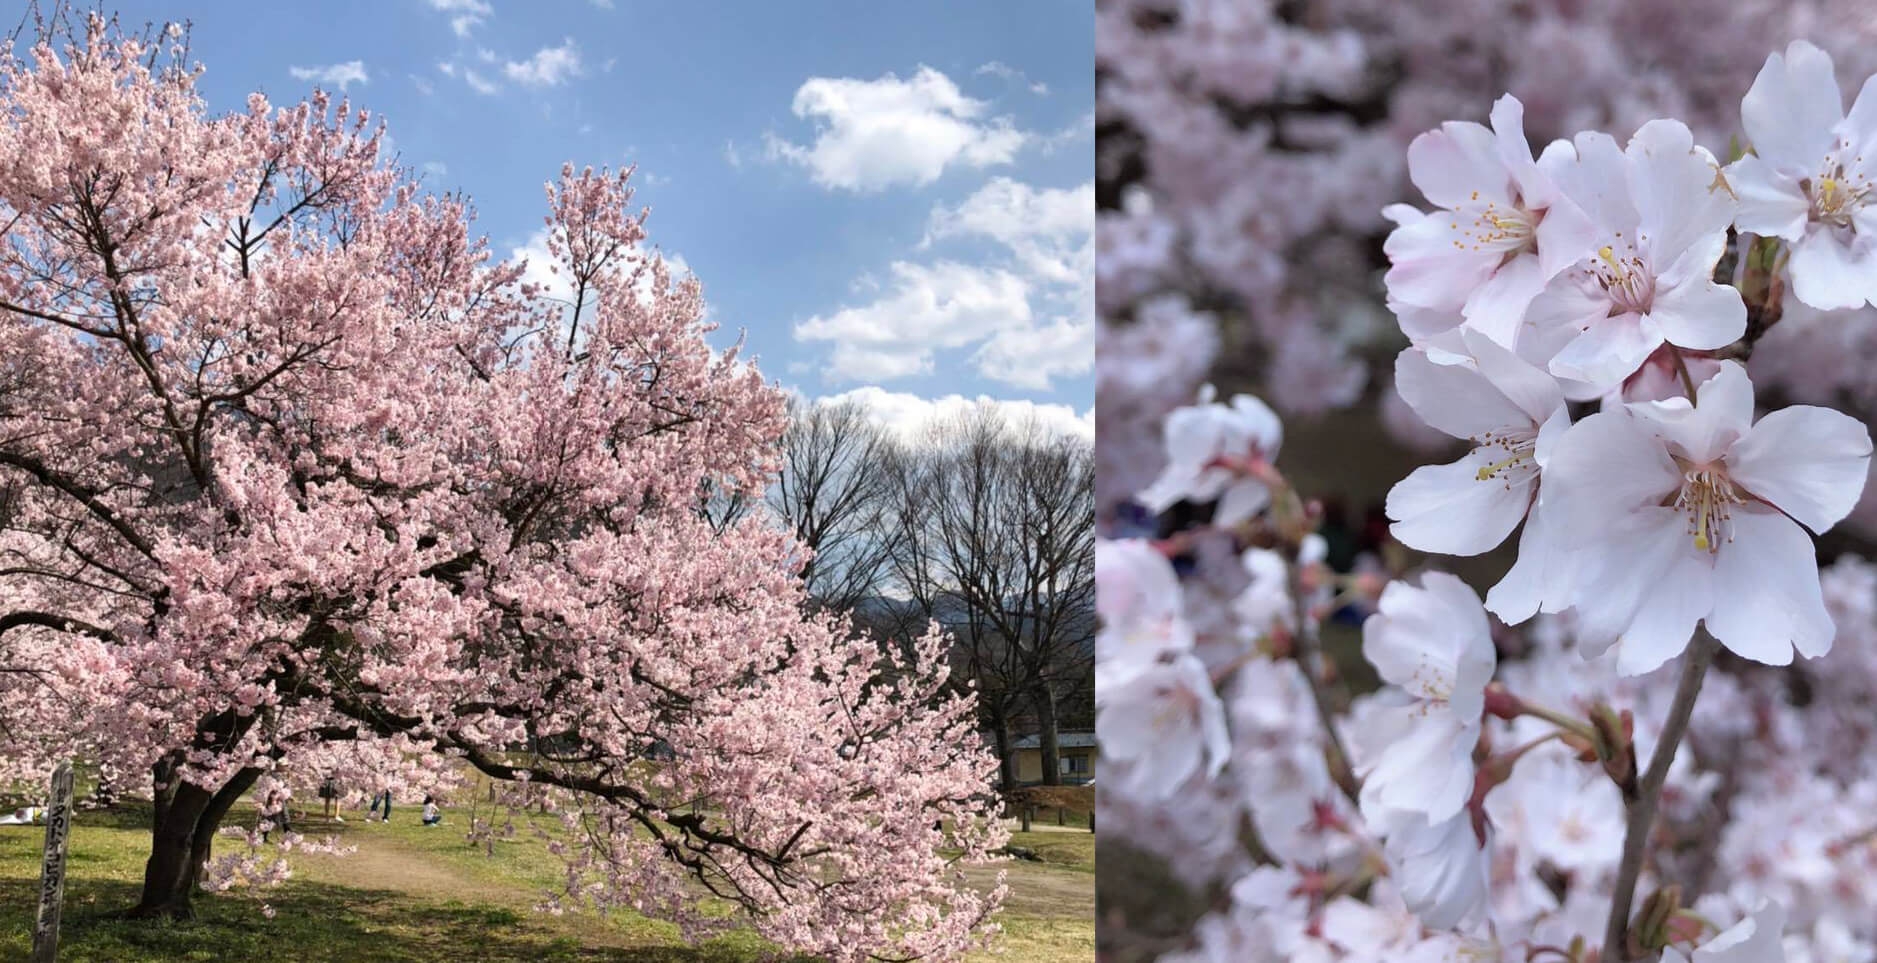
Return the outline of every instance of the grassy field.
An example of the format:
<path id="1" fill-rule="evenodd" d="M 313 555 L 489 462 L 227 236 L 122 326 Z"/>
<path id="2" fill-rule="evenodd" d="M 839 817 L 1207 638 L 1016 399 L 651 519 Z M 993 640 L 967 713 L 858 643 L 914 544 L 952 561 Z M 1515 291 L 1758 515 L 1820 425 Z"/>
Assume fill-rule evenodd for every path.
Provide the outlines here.
<path id="1" fill-rule="evenodd" d="M 174 924 L 113 920 L 112 914 L 134 904 L 148 843 L 147 808 L 81 814 L 72 836 L 60 958 L 63 963 L 143 963 L 147 961 L 268 961 L 424 963 L 435 961 L 653 961 L 657 963 L 754 963 L 772 948 L 746 933 L 698 946 L 684 945 L 674 927 L 629 913 L 546 915 L 530 909 L 556 882 L 558 863 L 524 828 L 519 841 L 495 843 L 493 855 L 464 841 L 468 810 L 450 810 L 443 827 L 422 828 L 416 808 L 406 806 L 387 824 L 367 823 L 354 811 L 339 825 L 313 815 L 294 827 L 312 837 L 334 834 L 359 850 L 350 856 L 294 855 L 294 878 L 266 898 L 277 914 L 267 919 L 253 898 L 197 894 L 198 920 Z M 1043 863 L 1008 862 L 1012 895 L 1001 918 L 1005 931 L 994 959 L 1043 963 L 1084 961 L 1094 958 L 1094 835 L 1048 827 L 1012 840 L 1042 856 Z M 0 827 L 0 960 L 24 959 L 29 954 L 42 828 Z M 972 873 L 987 886 L 996 868 Z M 236 821 L 252 821 L 252 811 L 240 811 Z"/>

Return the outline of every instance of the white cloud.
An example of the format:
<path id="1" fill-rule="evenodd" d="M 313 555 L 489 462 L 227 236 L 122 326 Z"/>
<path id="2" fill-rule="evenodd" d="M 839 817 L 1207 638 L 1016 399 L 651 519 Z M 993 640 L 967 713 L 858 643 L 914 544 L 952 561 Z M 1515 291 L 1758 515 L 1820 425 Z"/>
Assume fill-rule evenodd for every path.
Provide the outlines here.
<path id="1" fill-rule="evenodd" d="M 1004 327 L 981 346 L 972 358 L 982 375 L 1002 382 L 1026 388 L 1046 389 L 1055 376 L 1083 373 L 1092 365 L 1094 353 L 1094 185 L 1092 180 L 1073 188 L 1035 188 L 1003 176 L 991 180 L 956 206 L 937 205 L 931 213 L 922 249 L 945 239 L 978 237 L 992 240 L 1006 248 L 1038 294 L 1041 312 L 1049 317 L 1048 323 Z"/>
<path id="2" fill-rule="evenodd" d="M 525 61 L 509 61 L 504 64 L 503 73 L 510 80 L 527 87 L 552 87 L 563 83 L 582 72 L 582 64 L 573 40 L 568 37 L 561 46 L 541 48 Z"/>
<path id="3" fill-rule="evenodd" d="M 436 64 L 438 70 L 446 76 L 455 77 L 458 69 L 455 63 L 448 61 L 441 61 Z"/>
<path id="4" fill-rule="evenodd" d="M 795 92 L 792 113 L 816 126 L 814 142 L 805 146 L 767 134 L 766 155 L 807 168 L 815 182 L 825 187 L 870 193 L 895 185 L 924 185 L 933 182 L 950 166 L 981 168 L 1011 162 L 1030 136 L 1014 127 L 1008 118 L 987 116 L 988 103 L 965 96 L 946 75 L 922 64 L 912 78 L 903 80 L 891 73 L 872 81 L 849 78 L 812 77 Z"/>
<path id="5" fill-rule="evenodd" d="M 500 91 L 500 86 L 496 83 L 487 79 L 472 69 L 465 67 L 462 72 L 465 83 L 478 93 L 485 95 L 491 95 Z"/>
<path id="6" fill-rule="evenodd" d="M 937 350 L 973 347 L 970 363 L 983 377 L 1025 389 L 1047 390 L 1055 378 L 1087 372 L 1094 359 L 1094 182 L 1070 188 L 1039 188 L 998 176 L 958 204 L 934 206 L 920 250 L 954 239 L 989 239 L 1003 250 L 980 266 L 944 258 L 928 264 L 896 261 L 885 284 L 863 271 L 850 285 L 850 292 L 869 301 L 796 325 L 795 340 L 833 342 L 825 373 L 831 380 L 884 381 L 933 372 Z"/>
<path id="7" fill-rule="evenodd" d="M 1079 261 L 1091 256 L 1095 221 L 1093 180 L 1074 188 L 1034 188 L 1006 177 L 995 177 L 955 207 L 935 206 L 930 215 L 923 247 L 944 238 L 978 236 L 994 240 L 1013 250 L 1029 273 L 1048 283 L 1077 284 L 1087 275 Z"/>
<path id="8" fill-rule="evenodd" d="M 614 8 L 614 0 L 589 0 L 594 7 L 605 10 L 610 10 Z"/>
<path id="9" fill-rule="evenodd" d="M 967 346 L 1012 325 L 1028 326 L 1032 319 L 1027 282 L 1006 270 L 942 261 L 927 265 L 901 261 L 891 264 L 891 280 L 879 297 L 863 306 L 845 308 L 827 316 L 816 316 L 795 326 L 792 333 L 797 341 L 831 341 L 835 345 L 826 370 L 829 377 L 846 380 L 888 380 L 932 371 L 934 350 Z"/>
<path id="10" fill-rule="evenodd" d="M 980 372 L 991 379 L 1018 387 L 1046 391 L 1055 377 L 1082 373 L 1090 369 L 1095 353 L 1095 328 L 1092 322 L 1064 316 L 1046 325 L 1007 328 L 997 332 L 975 352 L 973 359 Z"/>
<path id="11" fill-rule="evenodd" d="M 724 157 L 727 163 L 733 168 L 740 168 L 743 163 L 743 155 L 733 140 L 726 140 L 724 148 Z"/>
<path id="12" fill-rule="evenodd" d="M 426 174 L 431 176 L 440 178 L 448 175 L 448 169 L 447 165 L 440 161 L 428 161 L 420 165 L 420 169 Z"/>
<path id="13" fill-rule="evenodd" d="M 1049 92 L 1048 85 L 1040 81 L 1031 81 L 1021 70 L 995 60 L 979 66 L 974 72 L 974 76 L 991 75 L 1024 86 L 1037 96 L 1046 96 Z"/>
<path id="14" fill-rule="evenodd" d="M 363 63 L 360 59 L 323 66 L 310 67 L 290 66 L 287 72 L 297 80 L 310 81 L 329 86 L 336 86 L 343 92 L 353 83 L 364 85 L 369 82 L 369 76 Z"/>
<path id="15" fill-rule="evenodd" d="M 452 15 L 450 21 L 452 29 L 458 37 L 467 36 L 471 29 L 493 13 L 493 7 L 485 0 L 426 0 L 430 7 L 435 10 Z"/>
<path id="16" fill-rule="evenodd" d="M 1089 110 L 1061 128 L 1041 138 L 1040 149 L 1047 154 L 1062 148 L 1086 142 L 1093 142 L 1095 135 L 1095 115 L 1093 110 Z"/>
<path id="17" fill-rule="evenodd" d="M 426 96 L 431 96 L 434 92 L 434 85 L 428 80 L 415 74 L 410 74 L 409 78 L 421 95 Z"/>
<path id="18" fill-rule="evenodd" d="M 991 406 L 1011 422 L 1019 424 L 1032 420 L 1045 431 L 1085 439 L 1093 439 L 1094 421 L 1092 408 L 1079 414 L 1069 405 L 1012 399 L 997 399 L 982 395 L 972 399 L 956 394 L 935 398 L 925 398 L 908 393 L 892 392 L 878 386 L 868 385 L 839 394 L 815 399 L 816 404 L 858 403 L 869 413 L 871 420 L 907 439 L 916 439 L 929 429 L 980 407 Z"/>

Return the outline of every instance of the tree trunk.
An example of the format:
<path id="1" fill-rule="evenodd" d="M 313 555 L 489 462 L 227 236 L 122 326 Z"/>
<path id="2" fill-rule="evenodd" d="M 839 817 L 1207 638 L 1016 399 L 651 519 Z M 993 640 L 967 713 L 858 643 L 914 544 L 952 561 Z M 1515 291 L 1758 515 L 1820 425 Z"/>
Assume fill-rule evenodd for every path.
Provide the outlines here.
<path id="1" fill-rule="evenodd" d="M 1032 699 L 1038 718 L 1041 751 L 1042 781 L 1044 785 L 1057 786 L 1062 784 L 1057 710 L 1055 692 L 1046 682 L 1037 687 Z"/>
<path id="2" fill-rule="evenodd" d="M 995 751 L 999 761 L 1001 788 L 1006 793 L 1015 790 L 1019 785 L 1016 756 L 1013 750 L 1009 722 L 1003 711 L 995 711 L 992 717 L 992 728 Z"/>
<path id="3" fill-rule="evenodd" d="M 130 912 L 131 917 L 186 919 L 194 917 L 192 898 L 212 849 L 212 841 L 233 802 L 253 784 L 261 770 L 250 768 L 241 770 L 216 792 L 185 782 L 157 790 L 158 804 L 153 811 L 153 834 L 140 902 Z M 174 780 L 174 766 L 158 765 L 158 780 Z"/>

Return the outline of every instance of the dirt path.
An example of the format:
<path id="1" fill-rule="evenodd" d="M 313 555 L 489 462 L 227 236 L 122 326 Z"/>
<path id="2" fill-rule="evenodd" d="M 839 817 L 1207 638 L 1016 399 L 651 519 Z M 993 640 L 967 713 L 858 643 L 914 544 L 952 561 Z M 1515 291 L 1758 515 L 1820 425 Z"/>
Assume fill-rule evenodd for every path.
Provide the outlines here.
<path id="1" fill-rule="evenodd" d="M 1072 919 L 1092 920 L 1095 912 L 1095 876 L 1089 872 L 1043 866 L 1021 861 L 1013 861 L 1005 864 L 965 867 L 964 872 L 974 886 L 987 891 L 994 885 L 999 870 L 1006 870 L 1010 892 L 1005 903 L 1005 911 L 1043 919 Z"/>
<path id="2" fill-rule="evenodd" d="M 320 881 L 353 886 L 388 889 L 435 901 L 486 902 L 501 906 L 526 908 L 541 896 L 527 887 L 499 881 L 477 879 L 476 875 L 437 860 L 434 855 L 414 847 L 392 834 L 373 834 L 369 827 L 351 829 L 343 838 L 344 844 L 357 847 L 355 852 L 343 856 L 310 854 L 299 857 L 308 877 Z"/>

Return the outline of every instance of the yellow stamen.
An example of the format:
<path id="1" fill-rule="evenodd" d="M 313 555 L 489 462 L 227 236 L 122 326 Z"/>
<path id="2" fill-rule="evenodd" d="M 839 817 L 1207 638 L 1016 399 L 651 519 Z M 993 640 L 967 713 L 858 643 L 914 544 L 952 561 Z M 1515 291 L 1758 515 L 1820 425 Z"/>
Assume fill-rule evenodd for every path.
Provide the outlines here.
<path id="1" fill-rule="evenodd" d="M 1483 481 L 1488 480 L 1502 470 L 1523 461 L 1525 457 L 1522 453 L 1516 455 L 1493 464 L 1479 469 L 1476 476 L 1477 480 Z"/>
<path id="2" fill-rule="evenodd" d="M 1615 258 L 1612 246 L 1605 245 L 1598 252 L 1598 257 L 1606 263 L 1615 274 L 1617 279 L 1621 280 L 1626 276 L 1626 272 L 1622 264 Z"/>

